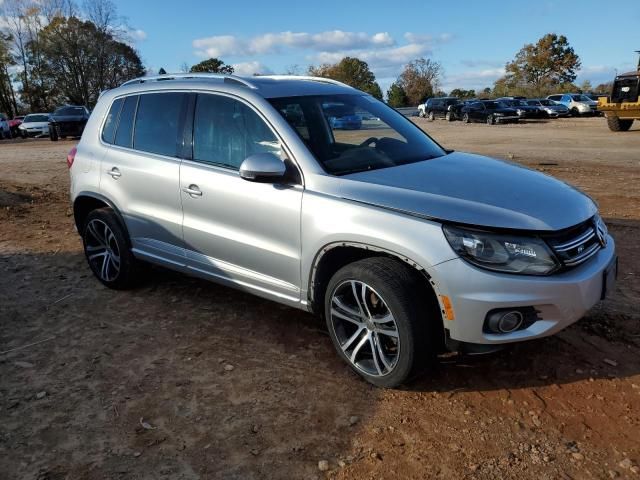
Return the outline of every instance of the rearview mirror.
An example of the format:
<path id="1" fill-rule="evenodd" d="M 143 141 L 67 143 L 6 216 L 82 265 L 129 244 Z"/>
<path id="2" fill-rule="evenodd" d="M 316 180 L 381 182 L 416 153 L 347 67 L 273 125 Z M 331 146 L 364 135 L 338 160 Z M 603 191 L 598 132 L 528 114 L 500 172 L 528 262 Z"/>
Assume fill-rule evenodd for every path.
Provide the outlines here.
<path id="1" fill-rule="evenodd" d="M 276 183 L 285 177 L 286 169 L 284 162 L 274 154 L 270 153 L 258 153 L 247 157 L 242 163 L 239 171 L 240 177 L 248 181 L 267 183 Z"/>

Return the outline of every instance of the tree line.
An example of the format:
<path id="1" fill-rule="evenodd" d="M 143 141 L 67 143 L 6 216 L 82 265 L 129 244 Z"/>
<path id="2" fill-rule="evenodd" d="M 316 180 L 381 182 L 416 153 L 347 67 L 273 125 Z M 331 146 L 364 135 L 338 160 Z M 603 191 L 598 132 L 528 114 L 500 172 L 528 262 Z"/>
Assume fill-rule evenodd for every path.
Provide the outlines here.
<path id="1" fill-rule="evenodd" d="M 60 105 L 68 103 L 93 107 L 102 91 L 117 87 L 125 81 L 145 74 L 145 69 L 139 55 L 128 40 L 126 24 L 118 15 L 112 0 L 86 0 L 80 9 L 72 0 L 4 0 L 0 7 L 0 14 L 4 27 L 0 35 L 0 111 L 11 116 L 28 112 L 48 112 Z"/>

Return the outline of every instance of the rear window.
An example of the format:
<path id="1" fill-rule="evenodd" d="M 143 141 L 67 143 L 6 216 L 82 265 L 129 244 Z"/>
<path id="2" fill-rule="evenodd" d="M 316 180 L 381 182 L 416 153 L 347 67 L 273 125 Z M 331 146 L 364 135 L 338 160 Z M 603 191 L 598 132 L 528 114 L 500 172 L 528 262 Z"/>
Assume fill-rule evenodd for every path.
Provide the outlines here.
<path id="1" fill-rule="evenodd" d="M 114 143 L 119 146 L 131 148 L 132 144 L 132 132 L 134 117 L 138 100 L 138 96 L 132 96 L 126 98 L 122 107 L 120 114 L 116 133 Z"/>
<path id="2" fill-rule="evenodd" d="M 182 93 L 168 92 L 170 93 L 141 94 L 136 116 L 134 138 L 134 149 L 152 153 L 169 156 L 177 156 L 177 140 L 182 106 L 186 95 Z"/>
<path id="3" fill-rule="evenodd" d="M 66 116 L 79 115 L 83 115 L 86 113 L 84 107 L 78 106 L 71 106 L 67 107 L 61 107 L 55 110 L 54 115 Z"/>
<path id="4" fill-rule="evenodd" d="M 124 100 L 120 98 L 114 101 L 110 109 L 106 119 L 104 125 L 102 133 L 102 138 L 105 142 L 109 143 L 113 143 L 114 136 L 118 118 Z"/>

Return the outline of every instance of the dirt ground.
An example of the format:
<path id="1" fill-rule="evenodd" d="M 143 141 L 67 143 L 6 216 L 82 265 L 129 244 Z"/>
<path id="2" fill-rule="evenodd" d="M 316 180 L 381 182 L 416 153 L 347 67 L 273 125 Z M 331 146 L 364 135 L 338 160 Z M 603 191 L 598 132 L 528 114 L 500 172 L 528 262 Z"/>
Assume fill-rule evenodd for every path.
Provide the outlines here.
<path id="1" fill-rule="evenodd" d="M 361 381 L 339 360 L 321 323 L 310 315 L 216 285 L 158 270 L 144 287 L 128 292 L 109 291 L 93 279 L 82 254 L 80 238 L 74 231 L 68 200 L 68 175 L 65 158 L 72 141 L 22 140 L 0 142 L 0 479 L 253 479 L 370 478 L 541 479 L 640 478 L 640 124 L 628 133 L 610 133 L 601 118 L 496 126 L 415 120 L 445 147 L 510 159 L 572 183 L 596 199 L 617 243 L 620 259 L 618 284 L 613 294 L 578 323 L 552 338 L 521 344 L 499 354 L 480 358 L 444 357 L 435 370 L 401 390 L 378 390 Z M 320 471 L 318 462 L 326 459 L 330 470 Z"/>

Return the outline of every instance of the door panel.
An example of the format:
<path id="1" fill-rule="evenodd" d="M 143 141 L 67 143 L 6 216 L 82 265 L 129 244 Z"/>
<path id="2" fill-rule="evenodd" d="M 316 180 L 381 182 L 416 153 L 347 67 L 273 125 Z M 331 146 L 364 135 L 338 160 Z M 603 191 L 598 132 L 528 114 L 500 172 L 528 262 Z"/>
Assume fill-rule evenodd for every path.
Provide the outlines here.
<path id="1" fill-rule="evenodd" d="M 270 152 L 284 159 L 283 149 L 278 138 L 260 115 L 249 106 L 238 100 L 224 95 L 198 94 L 193 113 L 193 160 L 183 160 L 180 173 L 180 186 L 184 217 L 183 230 L 188 266 L 197 271 L 268 296 L 275 296 L 292 303 L 300 300 L 300 217 L 303 187 L 250 182 L 240 178 L 238 171 L 243 160 L 251 154 Z"/>

